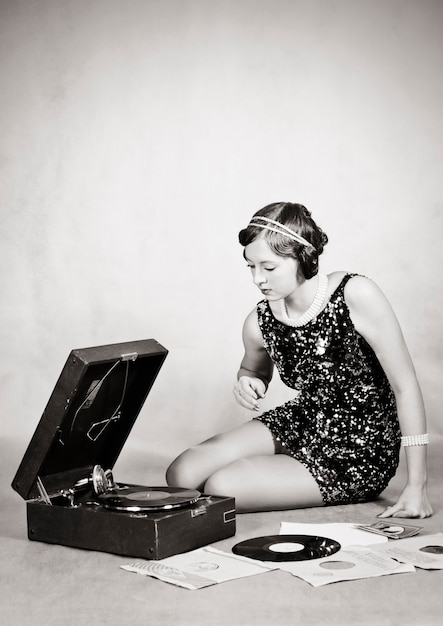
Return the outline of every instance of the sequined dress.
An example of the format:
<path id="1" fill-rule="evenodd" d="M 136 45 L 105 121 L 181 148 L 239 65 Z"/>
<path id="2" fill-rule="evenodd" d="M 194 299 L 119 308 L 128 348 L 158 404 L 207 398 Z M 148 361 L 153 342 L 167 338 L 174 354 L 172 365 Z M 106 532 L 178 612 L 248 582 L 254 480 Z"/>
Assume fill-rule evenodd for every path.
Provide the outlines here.
<path id="1" fill-rule="evenodd" d="M 301 327 L 287 326 L 275 318 L 266 299 L 257 304 L 258 320 L 267 352 L 274 363 L 283 382 L 297 392 L 295 398 L 255 418 L 264 423 L 292 456 L 306 466 L 316 480 L 326 505 L 371 501 L 382 492 L 395 473 L 399 461 L 400 435 L 395 398 L 387 378 L 372 349 L 362 336 L 354 328 L 344 296 L 345 285 L 354 274 L 346 274 L 324 308 L 317 317 Z"/>

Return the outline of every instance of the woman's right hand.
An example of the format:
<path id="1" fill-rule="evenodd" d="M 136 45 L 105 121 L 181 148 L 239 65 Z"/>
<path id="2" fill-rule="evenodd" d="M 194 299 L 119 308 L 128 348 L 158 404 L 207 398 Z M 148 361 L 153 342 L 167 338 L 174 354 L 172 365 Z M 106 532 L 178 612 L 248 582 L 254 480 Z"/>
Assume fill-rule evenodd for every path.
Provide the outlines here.
<path id="1" fill-rule="evenodd" d="M 234 386 L 233 392 L 236 400 L 241 406 L 248 409 L 258 411 L 260 407 L 259 406 L 258 400 L 265 397 L 266 389 L 265 383 L 260 378 L 245 376 L 240 376 L 240 377 Z"/>

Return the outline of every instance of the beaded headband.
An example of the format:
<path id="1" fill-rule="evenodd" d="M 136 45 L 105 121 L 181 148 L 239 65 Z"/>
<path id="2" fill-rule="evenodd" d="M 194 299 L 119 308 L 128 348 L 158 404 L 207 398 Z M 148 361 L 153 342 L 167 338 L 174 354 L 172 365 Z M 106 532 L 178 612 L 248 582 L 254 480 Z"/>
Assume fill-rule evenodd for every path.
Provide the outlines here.
<path id="1" fill-rule="evenodd" d="M 254 216 L 251 220 L 249 225 L 256 226 L 267 230 L 272 231 L 285 236 L 297 242 L 298 243 L 308 247 L 315 247 L 295 231 L 287 227 L 279 222 L 266 217 L 260 216 Z M 256 222 L 261 221 L 267 222 L 265 224 Z M 271 224 L 275 226 L 271 226 Z"/>

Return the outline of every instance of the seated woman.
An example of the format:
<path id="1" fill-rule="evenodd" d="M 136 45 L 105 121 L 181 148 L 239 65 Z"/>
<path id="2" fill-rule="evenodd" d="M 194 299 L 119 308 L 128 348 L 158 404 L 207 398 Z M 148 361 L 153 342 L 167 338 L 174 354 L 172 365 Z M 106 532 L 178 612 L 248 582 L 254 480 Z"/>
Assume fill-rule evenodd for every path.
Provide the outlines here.
<path id="1" fill-rule="evenodd" d="M 380 516 L 422 518 L 433 514 L 426 492 L 426 422 L 422 396 L 411 359 L 395 314 L 381 290 L 368 278 L 339 270 L 328 275 L 318 272 L 318 260 L 328 239 L 303 205 L 290 203 L 274 203 L 258 211 L 239 236 L 252 277 L 264 297 L 245 320 L 243 335 L 245 351 L 234 389 L 235 397 L 240 406 L 258 412 L 260 399 L 264 398 L 275 365 L 283 381 L 295 391 L 294 399 L 183 452 L 167 470 L 168 485 L 199 489 L 208 494 L 234 496 L 239 511 L 271 510 L 363 502 L 375 499 L 387 486 L 398 466 L 400 445 L 405 446 L 408 472 L 407 483 L 395 504 L 387 508 Z"/>

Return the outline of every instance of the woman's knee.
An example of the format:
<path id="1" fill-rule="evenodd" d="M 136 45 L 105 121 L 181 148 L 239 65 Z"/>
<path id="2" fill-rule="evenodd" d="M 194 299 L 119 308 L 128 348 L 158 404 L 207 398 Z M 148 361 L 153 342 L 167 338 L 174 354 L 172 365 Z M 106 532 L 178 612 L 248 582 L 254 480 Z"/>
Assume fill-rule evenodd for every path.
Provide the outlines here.
<path id="1" fill-rule="evenodd" d="M 182 487 L 196 489 L 201 489 L 203 483 L 207 476 L 205 468 L 205 454 L 202 445 L 197 445 L 183 452 L 171 463 L 166 472 L 166 480 L 168 485 L 172 487 Z"/>
<path id="2" fill-rule="evenodd" d="M 217 496 L 235 497 L 239 489 L 239 477 L 242 476 L 247 469 L 249 464 L 248 459 L 240 459 L 214 472 L 206 481 L 203 488 L 204 493 Z"/>
<path id="3" fill-rule="evenodd" d="M 183 487 L 197 489 L 202 489 L 204 483 L 208 476 L 226 463 L 225 458 L 226 452 L 224 446 L 219 444 L 222 438 L 221 434 L 214 437 L 192 447 L 180 454 L 171 464 L 166 472 L 166 479 L 169 486 Z"/>
<path id="4" fill-rule="evenodd" d="M 227 489 L 227 482 L 225 478 L 223 470 L 218 470 L 206 480 L 202 491 L 206 494 L 214 496 L 227 496 L 226 487 Z"/>
<path id="5" fill-rule="evenodd" d="M 187 450 L 179 455 L 169 466 L 166 471 L 166 481 L 169 486 L 174 487 L 182 487 L 193 488 L 193 478 L 192 465 L 190 462 L 190 450 Z"/>

